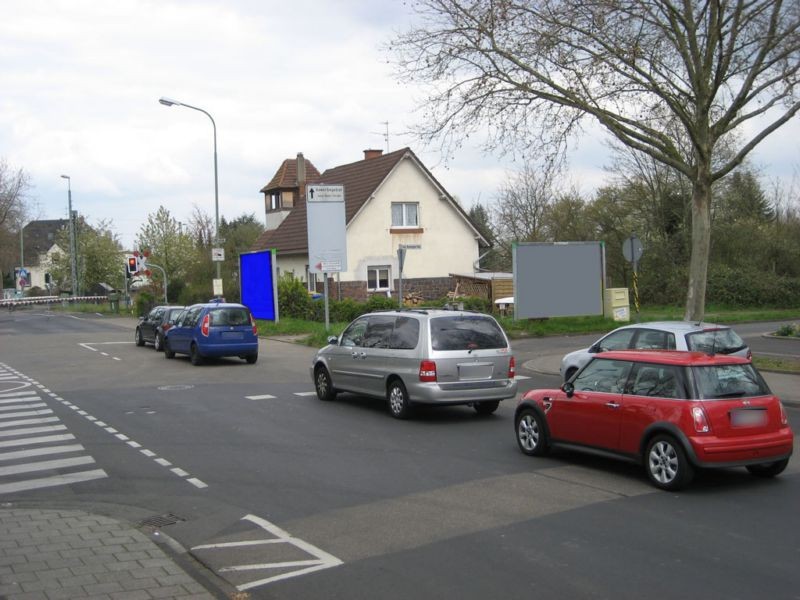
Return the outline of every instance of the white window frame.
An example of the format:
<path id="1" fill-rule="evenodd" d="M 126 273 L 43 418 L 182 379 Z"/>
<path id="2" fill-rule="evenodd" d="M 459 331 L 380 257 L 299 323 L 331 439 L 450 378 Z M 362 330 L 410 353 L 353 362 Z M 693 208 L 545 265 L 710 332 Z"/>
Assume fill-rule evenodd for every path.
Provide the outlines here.
<path id="1" fill-rule="evenodd" d="M 307 290 L 312 293 L 316 293 L 317 273 L 309 271 L 309 264 L 305 268 L 306 272 Z"/>
<path id="2" fill-rule="evenodd" d="M 375 265 L 367 267 L 367 281 L 368 291 L 386 291 L 391 290 L 392 281 L 391 272 L 391 265 Z M 381 276 L 380 278 L 381 271 L 386 271 L 387 287 L 380 287 Z M 370 274 L 375 272 L 375 281 L 376 287 L 371 287 Z"/>
<path id="3" fill-rule="evenodd" d="M 420 217 L 419 208 L 419 202 L 393 202 L 391 205 L 391 228 L 419 228 Z M 416 219 L 416 223 L 409 223 L 409 218 L 408 209 L 409 205 L 415 207 Z M 394 219 L 395 209 L 394 211 L 395 206 L 401 207 L 401 223 L 399 224 L 395 223 Z"/>

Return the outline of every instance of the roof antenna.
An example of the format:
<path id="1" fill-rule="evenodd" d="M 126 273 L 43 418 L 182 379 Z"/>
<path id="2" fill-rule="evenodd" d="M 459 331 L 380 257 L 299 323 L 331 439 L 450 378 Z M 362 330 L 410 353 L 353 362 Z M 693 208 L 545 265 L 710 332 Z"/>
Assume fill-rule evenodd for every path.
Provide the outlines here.
<path id="1" fill-rule="evenodd" d="M 379 135 L 383 136 L 386 144 L 386 152 L 388 155 L 389 151 L 389 121 L 385 121 L 380 123 L 385 126 L 385 132 L 371 132 L 372 134 Z"/>

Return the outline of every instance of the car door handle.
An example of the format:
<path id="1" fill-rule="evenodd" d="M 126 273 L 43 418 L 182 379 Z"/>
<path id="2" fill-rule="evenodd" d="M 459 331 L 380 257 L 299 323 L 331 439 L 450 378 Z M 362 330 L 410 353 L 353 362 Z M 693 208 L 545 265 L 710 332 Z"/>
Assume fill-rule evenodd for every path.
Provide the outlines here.
<path id="1" fill-rule="evenodd" d="M 360 354 L 357 352 L 352 352 L 351 356 L 352 356 L 353 359 L 359 359 L 357 358 L 366 359 L 366 354 L 365 352 L 361 352 Z"/>
<path id="2" fill-rule="evenodd" d="M 614 409 L 616 409 L 620 407 L 620 404 L 612 401 L 611 401 L 604 404 L 608 407 Z"/>

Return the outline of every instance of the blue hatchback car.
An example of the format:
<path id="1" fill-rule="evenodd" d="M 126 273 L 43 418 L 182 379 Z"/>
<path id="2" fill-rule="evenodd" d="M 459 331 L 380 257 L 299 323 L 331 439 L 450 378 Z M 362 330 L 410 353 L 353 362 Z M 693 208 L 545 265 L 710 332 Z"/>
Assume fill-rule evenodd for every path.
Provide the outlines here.
<path id="1" fill-rule="evenodd" d="M 256 324 L 248 308 L 240 304 L 214 302 L 189 306 L 177 317 L 174 324 L 166 333 L 164 341 L 165 358 L 172 359 L 176 353 L 188 354 L 193 365 L 201 364 L 204 358 L 235 356 L 245 359 L 250 364 L 256 363 L 258 356 L 258 341 Z"/>

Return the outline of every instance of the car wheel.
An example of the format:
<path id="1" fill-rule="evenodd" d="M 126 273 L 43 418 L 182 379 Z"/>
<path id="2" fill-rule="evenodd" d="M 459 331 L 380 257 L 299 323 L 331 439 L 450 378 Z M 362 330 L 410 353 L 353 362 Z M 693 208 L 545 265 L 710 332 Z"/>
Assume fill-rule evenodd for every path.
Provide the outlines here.
<path id="1" fill-rule="evenodd" d="M 400 419 L 406 419 L 410 416 L 411 408 L 406 389 L 402 381 L 396 379 L 390 383 L 387 394 L 387 398 L 391 415 L 395 418 Z"/>
<path id="2" fill-rule="evenodd" d="M 144 339 L 143 339 L 140 328 L 137 327 L 135 331 L 135 344 L 140 347 L 145 345 Z"/>
<path id="3" fill-rule="evenodd" d="M 162 351 L 163 349 L 163 339 L 161 335 L 162 334 L 156 333 L 156 334 L 154 338 L 154 350 L 158 352 Z"/>
<path id="4" fill-rule="evenodd" d="M 175 356 L 175 352 L 170 349 L 170 345 L 168 340 L 164 340 L 164 354 L 165 358 L 169 359 L 173 359 Z"/>
<path id="5" fill-rule="evenodd" d="M 314 379 L 316 392 L 319 399 L 325 401 L 331 401 L 335 399 L 336 395 L 336 391 L 333 387 L 330 375 L 326 368 L 320 365 L 314 370 Z"/>
<path id="6" fill-rule="evenodd" d="M 190 360 L 192 365 L 197 366 L 202 364 L 203 360 L 202 356 L 200 354 L 196 344 L 192 343 L 190 347 Z"/>
<path id="7" fill-rule="evenodd" d="M 573 376 L 577 371 L 577 367 L 571 367 L 566 370 L 565 374 L 564 379 L 565 382 L 571 379 Z"/>
<path id="8" fill-rule="evenodd" d="M 687 458 L 684 449 L 671 435 L 657 435 L 649 442 L 645 455 L 645 465 L 648 477 L 653 485 L 661 489 L 670 491 L 679 490 L 690 483 L 694 474 L 694 470 Z"/>
<path id="9" fill-rule="evenodd" d="M 775 462 L 752 465 L 748 465 L 746 468 L 751 474 L 758 477 L 769 478 L 776 476 L 783 472 L 788 465 L 789 459 L 787 458 Z"/>
<path id="10" fill-rule="evenodd" d="M 249 365 L 250 363 L 251 365 L 256 363 L 258 359 L 258 353 L 254 353 L 246 356 L 245 359 Z"/>
<path id="11" fill-rule="evenodd" d="M 479 415 L 488 415 L 494 413 L 498 409 L 500 402 L 498 401 L 483 401 L 474 404 L 474 408 Z"/>
<path id="12" fill-rule="evenodd" d="M 543 419 L 538 412 L 532 409 L 524 409 L 517 415 L 516 422 L 516 437 L 520 450 L 525 454 L 531 456 L 543 456 L 549 451 L 547 436 L 543 423 Z"/>

